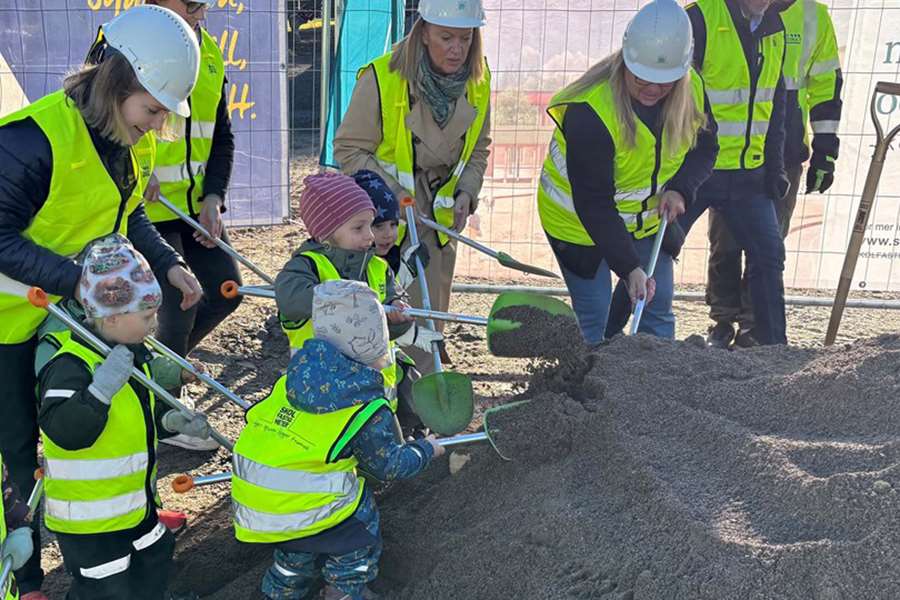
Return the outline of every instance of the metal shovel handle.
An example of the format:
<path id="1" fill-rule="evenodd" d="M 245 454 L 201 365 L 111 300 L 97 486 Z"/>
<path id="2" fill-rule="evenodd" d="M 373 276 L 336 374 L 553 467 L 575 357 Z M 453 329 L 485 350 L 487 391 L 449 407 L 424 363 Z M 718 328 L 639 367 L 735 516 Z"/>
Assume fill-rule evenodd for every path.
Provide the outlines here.
<path id="1" fill-rule="evenodd" d="M 407 222 L 407 227 L 410 237 L 411 245 L 415 246 L 419 244 L 419 239 L 416 222 L 415 205 L 415 200 L 409 196 L 402 198 L 400 204 L 405 210 Z M 420 257 L 416 253 L 415 258 L 419 284 L 422 298 L 423 310 L 431 311 L 431 303 L 425 273 L 425 268 Z M 432 352 L 434 364 L 434 373 L 441 373 L 443 370 L 440 357 L 439 342 L 432 342 Z M 432 330 L 436 330 L 433 319 L 427 319 L 426 322 L 428 327 Z"/>
<path id="2" fill-rule="evenodd" d="M 440 232 L 489 256 L 496 258 L 500 258 L 500 253 L 453 230 L 434 221 L 423 216 L 419 215 L 418 220 L 430 228 Z"/>
<path id="3" fill-rule="evenodd" d="M 147 336 L 145 341 L 158 352 L 177 363 L 181 368 L 189 372 L 232 402 L 246 410 L 250 408 L 252 404 L 244 400 L 208 374 L 198 369 L 183 357 L 167 347 L 158 340 L 151 336 Z"/>
<path id="4" fill-rule="evenodd" d="M 275 280 L 254 263 L 239 253 L 231 246 L 217 237 L 212 236 L 210 232 L 197 221 L 182 211 L 161 194 L 157 200 L 182 220 L 204 236 L 209 239 L 218 247 L 227 254 L 256 274 L 268 283 L 273 284 Z"/>
<path id="5" fill-rule="evenodd" d="M 466 315 L 458 313 L 454 313 L 420 309 L 412 308 L 400 309 L 390 305 L 384 305 L 385 313 L 401 313 L 412 317 L 442 321 L 453 322 L 482 326 L 488 326 L 489 318 Z"/>
<path id="6" fill-rule="evenodd" d="M 661 248 L 662 243 L 668 223 L 665 214 L 662 219 L 657 233 L 655 237 L 647 272 L 648 279 L 653 277 Z M 642 315 L 646 302 L 646 298 L 640 298 L 635 304 L 634 312 L 632 320 L 630 334 L 634 335 L 637 333 Z"/>
<path id="7" fill-rule="evenodd" d="M 33 287 L 29 290 L 27 298 L 32 305 L 39 308 L 43 308 L 60 320 L 75 333 L 84 339 L 102 355 L 107 356 L 111 350 L 109 346 L 73 318 L 65 311 L 50 301 L 46 293 L 38 287 Z M 133 366 L 132 371 L 132 377 L 154 393 L 167 404 L 187 417 L 192 417 L 196 414 L 192 412 L 166 390 L 140 370 Z M 212 430 L 211 437 L 230 451 L 233 450 L 233 443 L 227 438 L 216 430 Z"/>
<path id="8" fill-rule="evenodd" d="M 220 292 L 223 297 L 230 299 L 239 296 L 250 296 L 271 299 L 275 299 L 275 290 L 257 286 L 243 286 L 232 280 L 229 280 L 222 283 L 220 287 Z"/>

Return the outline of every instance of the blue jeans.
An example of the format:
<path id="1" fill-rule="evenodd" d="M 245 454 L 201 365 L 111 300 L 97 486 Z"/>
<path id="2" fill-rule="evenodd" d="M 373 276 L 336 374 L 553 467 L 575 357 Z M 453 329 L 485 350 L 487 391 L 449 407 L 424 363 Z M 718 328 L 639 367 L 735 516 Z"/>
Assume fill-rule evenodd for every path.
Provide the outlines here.
<path id="1" fill-rule="evenodd" d="M 603 260 L 592 279 L 585 279 L 571 272 L 560 264 L 561 270 L 572 300 L 574 310 L 585 342 L 591 346 L 601 343 L 605 338 L 612 294 L 611 274 L 608 264 Z M 660 337 L 673 339 L 675 330 L 675 319 L 672 309 L 674 289 L 673 276 L 673 261 L 667 253 L 661 251 L 658 258 L 654 278 L 657 287 L 653 300 L 645 307 L 638 331 Z M 649 261 L 655 236 L 651 236 L 633 242 L 645 270 Z"/>
<path id="2" fill-rule="evenodd" d="M 780 224 L 773 199 L 765 190 L 765 177 L 761 168 L 754 171 L 716 171 L 699 190 L 696 198 L 685 214 L 678 219 L 686 233 L 704 211 L 711 207 L 723 216 L 738 246 L 746 253 L 748 281 L 752 300 L 755 325 L 754 336 L 761 344 L 787 344 L 783 276 L 785 253 Z"/>
<path id="3" fill-rule="evenodd" d="M 261 588 L 264 595 L 271 600 L 303 600 L 310 597 L 321 577 L 330 585 L 349 595 L 354 600 L 361 600 L 367 583 L 374 580 L 378 574 L 378 564 L 383 548 L 378 510 L 371 493 L 366 492 L 355 514 L 351 517 L 361 520 L 377 542 L 346 553 L 336 555 L 307 552 L 288 552 L 278 548 L 274 552 L 274 563 L 264 575 Z"/>

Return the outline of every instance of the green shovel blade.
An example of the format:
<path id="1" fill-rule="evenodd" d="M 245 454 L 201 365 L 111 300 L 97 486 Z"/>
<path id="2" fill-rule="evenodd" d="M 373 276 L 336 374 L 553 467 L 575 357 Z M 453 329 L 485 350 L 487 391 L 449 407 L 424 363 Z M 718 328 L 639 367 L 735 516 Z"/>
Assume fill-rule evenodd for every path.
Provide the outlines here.
<path id="1" fill-rule="evenodd" d="M 500 264 L 506 267 L 527 273 L 558 279 L 558 275 L 551 271 L 544 269 L 518 261 L 505 252 L 501 251 L 497 253 L 497 259 Z"/>
<path id="2" fill-rule="evenodd" d="M 549 316 L 562 316 L 575 319 L 574 311 L 568 304 L 554 297 L 526 292 L 504 292 L 497 297 L 490 311 L 487 329 L 487 341 L 489 351 L 496 356 L 504 356 L 499 351 L 500 345 L 491 344 L 497 335 L 507 333 L 522 327 L 522 323 L 514 320 L 499 318 L 495 316 L 503 309 L 521 306 L 545 313 Z"/>
<path id="3" fill-rule="evenodd" d="M 473 391 L 471 381 L 465 374 L 450 372 L 441 372 L 423 376 L 413 384 L 413 402 L 416 413 L 424 424 L 433 431 L 445 436 L 454 435 L 464 430 L 471 422 L 474 411 Z"/>

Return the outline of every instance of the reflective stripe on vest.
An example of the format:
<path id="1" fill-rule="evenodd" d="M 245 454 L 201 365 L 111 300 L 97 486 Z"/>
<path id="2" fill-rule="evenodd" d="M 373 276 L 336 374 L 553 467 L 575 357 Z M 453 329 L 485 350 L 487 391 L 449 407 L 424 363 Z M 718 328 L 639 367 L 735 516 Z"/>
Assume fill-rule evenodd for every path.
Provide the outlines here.
<path id="1" fill-rule="evenodd" d="M 235 445 L 233 458 L 232 497 L 236 538 L 244 542 L 273 543 L 310 536 L 337 525 L 353 515 L 362 497 L 363 485 L 356 474 L 357 459 L 351 453 L 345 457 L 345 450 L 355 436 L 379 410 L 389 406 L 384 398 L 327 413 L 313 414 L 294 408 L 288 401 L 286 391 L 286 377 L 282 376 L 276 383 L 270 395 L 247 412 L 247 424 Z"/>
<path id="2" fill-rule="evenodd" d="M 707 39 L 701 74 L 706 85 L 706 90 L 718 128 L 719 153 L 714 168 L 720 170 L 755 169 L 765 164 L 764 148 L 769 122 L 772 116 L 774 95 L 781 73 L 785 50 L 785 36 L 781 31 L 763 37 L 759 43 L 762 66 L 757 82 L 751 82 L 750 73 L 746 60 L 735 60 L 735 57 L 744 57 L 743 47 L 726 4 L 720 0 L 698 0 L 696 3 L 702 13 L 706 27 Z"/>
<path id="3" fill-rule="evenodd" d="M 398 72 L 391 71 L 389 65 L 392 53 L 387 53 L 359 70 L 358 76 L 371 66 L 375 75 L 380 96 L 382 127 L 382 141 L 376 150 L 375 157 L 380 166 L 403 186 L 411 197 L 415 197 L 414 158 L 412 134 L 406 125 L 406 118 L 410 111 L 408 83 Z M 456 188 L 459 178 L 469 161 L 482 131 L 490 101 L 490 72 L 485 61 L 484 77 L 479 82 L 469 81 L 466 87 L 466 98 L 476 111 L 476 117 L 467 131 L 459 160 L 448 178 L 436 192 L 432 207 L 436 222 L 452 228 Z M 443 234 L 437 234 L 441 247 L 450 240 Z"/>
<path id="4" fill-rule="evenodd" d="M 659 139 L 637 118 L 634 147 L 627 145 L 609 82 L 603 82 L 574 96 L 559 93 L 551 101 L 547 111 L 557 125 L 550 142 L 547 156 L 543 164 L 538 193 L 538 208 L 542 226 L 551 237 L 577 245 L 590 246 L 595 245 L 576 213 L 566 166 L 566 142 L 562 127 L 568 104 L 585 103 L 591 107 L 605 125 L 616 149 L 614 162 L 615 200 L 616 208 L 627 229 L 637 239 L 653 235 L 659 227 L 658 200 L 656 195 L 679 169 L 691 145 L 686 144 L 671 156 L 665 152 L 666 133 Z M 692 69 L 690 73 L 694 105 L 703 114 L 703 82 Z M 649 160 L 651 156 L 657 157 L 659 161 Z"/>
<path id="5" fill-rule="evenodd" d="M 786 89 L 797 91 L 797 98 L 800 106 L 804 131 L 804 143 L 808 148 L 809 142 L 807 125 L 810 109 L 807 89 L 810 79 L 818 75 L 840 69 L 840 61 L 838 56 L 826 57 L 818 62 L 812 63 L 812 53 L 820 42 L 820 36 L 827 36 L 829 31 L 827 8 L 814 0 L 797 0 L 780 13 L 785 28 L 786 40 L 785 60 L 783 69 Z M 837 121 L 810 123 L 814 133 L 837 133 Z"/>
<path id="6" fill-rule="evenodd" d="M 160 183 L 160 193 L 184 212 L 196 216 L 199 209 L 197 203 L 202 199 L 206 167 L 212 150 L 212 142 L 218 109 L 222 96 L 225 73 L 224 60 L 219 46 L 206 30 L 201 28 L 200 33 L 201 61 L 196 84 L 190 96 L 191 114 L 185 125 L 190 131 L 190 142 L 183 136 L 173 141 L 158 140 L 158 151 L 157 164 L 154 172 Z M 154 222 L 177 220 L 177 216 L 159 203 L 148 203 L 145 208 L 149 218 Z"/>
<path id="7" fill-rule="evenodd" d="M 156 437 L 153 419 L 154 395 L 148 392 L 150 406 L 147 411 L 129 382 L 112 397 L 105 427 L 91 447 L 74 451 L 63 449 L 41 431 L 45 461 L 46 526 L 51 531 L 76 534 L 101 533 L 124 530 L 138 525 L 152 508 L 147 489 L 155 490 L 156 469 L 155 460 L 151 466 L 148 433 L 152 432 L 152 452 L 155 452 Z M 65 340 L 53 359 L 65 354 L 75 356 L 84 362 L 90 373 L 105 359 L 70 336 L 60 336 Z M 145 365 L 144 372 L 151 378 L 150 369 Z"/>
<path id="8" fill-rule="evenodd" d="M 376 292 L 381 303 L 386 300 L 387 279 L 390 275 L 390 269 L 388 263 L 380 257 L 372 256 L 368 261 L 366 273 L 366 282 L 372 290 Z M 287 336 L 292 353 L 302 348 L 306 341 L 314 337 L 314 331 L 311 318 L 300 322 L 292 322 L 281 319 L 282 329 Z M 340 274 L 329 259 L 323 254 L 313 251 L 304 251 L 302 255 L 312 260 L 316 266 L 319 282 L 341 279 Z M 383 376 L 386 393 L 395 403 L 397 376 L 397 366 L 393 363 L 381 370 Z M 393 345 L 391 341 L 390 348 L 393 354 Z"/>
<path id="9" fill-rule="evenodd" d="M 132 149 L 132 165 L 136 183 L 134 191 L 123 205 L 121 192 L 107 171 L 95 148 L 89 132 L 79 111 L 61 90 L 42 98 L 24 108 L 1 119 L 0 126 L 30 117 L 41 129 L 50 144 L 53 162 L 47 198 L 22 234 L 27 240 L 58 255 L 75 257 L 90 241 L 114 232 L 127 234 L 128 217 L 140 204 L 146 182 L 144 170 L 147 174 L 155 161 L 155 142 L 151 139 L 141 147 Z M 0 292 L 0 344 L 13 344 L 25 341 L 34 335 L 40 323 L 48 315 L 44 309 L 33 307 L 25 298 Z M 58 302 L 59 296 L 51 296 L 51 301 Z"/>

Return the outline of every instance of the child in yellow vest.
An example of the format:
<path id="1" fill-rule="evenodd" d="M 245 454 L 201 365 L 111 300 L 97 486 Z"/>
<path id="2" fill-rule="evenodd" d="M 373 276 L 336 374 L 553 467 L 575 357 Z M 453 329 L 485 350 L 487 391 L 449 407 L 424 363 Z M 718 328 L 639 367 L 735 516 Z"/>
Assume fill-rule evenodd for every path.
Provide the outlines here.
<path id="1" fill-rule="evenodd" d="M 307 598 L 322 576 L 328 585 L 325 599 L 359 600 L 372 597 L 365 585 L 376 578 L 382 546 L 379 518 L 373 496 L 355 470 L 357 466 L 382 481 L 413 477 L 444 451 L 432 436 L 405 444 L 395 442 L 392 413 L 377 370 L 390 361 L 387 327 L 379 295 L 360 282 L 333 279 L 315 287 L 312 311 L 314 335 L 291 359 L 285 384 L 247 412 L 247 424 L 235 446 L 232 491 L 236 537 L 242 542 L 275 544 L 274 564 L 265 575 L 261 590 L 270 599 Z"/>
<path id="2" fill-rule="evenodd" d="M 42 343 L 56 342 L 58 349 L 38 374 L 39 422 L 44 450 L 45 526 L 56 534 L 66 567 L 73 579 L 68 600 L 197 598 L 196 594 L 174 595 L 166 590 L 172 563 L 175 536 L 157 519 L 157 440 L 160 435 L 182 433 L 207 437 L 211 429 L 202 414 L 189 418 L 174 410 L 165 410 L 156 397 L 130 376 L 134 367 L 153 377 L 152 356 L 143 341 L 153 327 L 162 296 L 158 282 L 143 256 L 123 237 L 115 233 L 93 243 L 85 252 L 78 294 L 88 328 L 114 348 L 105 358 L 74 333 L 52 333 Z"/>
<path id="3" fill-rule="evenodd" d="M 325 280 L 344 279 L 366 282 L 377 294 L 382 303 L 401 309 L 409 306 L 400 299 L 393 271 L 384 260 L 375 255 L 372 225 L 377 212 L 368 194 L 350 177 L 336 172 L 308 176 L 304 181 L 304 190 L 300 199 L 300 216 L 310 236 L 294 253 L 275 280 L 275 295 L 282 326 L 289 338 L 292 353 L 297 351 L 312 335 L 311 312 L 314 287 Z M 387 317 L 391 339 L 403 346 L 416 346 L 430 352 L 431 343 L 442 339 L 441 335 L 397 313 L 389 313 Z M 400 400 L 404 407 L 399 413 L 405 417 L 401 426 L 408 430 L 414 429 L 417 421 L 412 411 L 409 394 Z M 399 374 L 393 365 L 381 371 L 392 401 L 395 397 Z"/>

